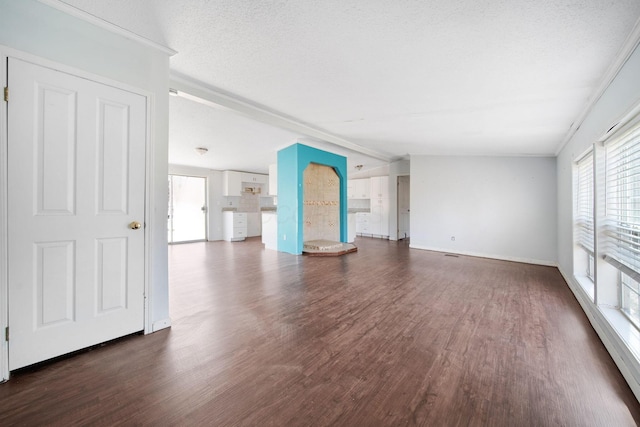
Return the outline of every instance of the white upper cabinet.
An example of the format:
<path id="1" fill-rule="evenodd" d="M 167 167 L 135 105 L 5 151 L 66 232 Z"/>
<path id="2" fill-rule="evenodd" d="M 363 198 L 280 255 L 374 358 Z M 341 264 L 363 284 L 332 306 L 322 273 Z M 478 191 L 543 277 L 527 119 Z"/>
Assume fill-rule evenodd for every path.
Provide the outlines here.
<path id="1" fill-rule="evenodd" d="M 223 196 L 242 196 L 243 184 L 260 184 L 267 185 L 270 178 L 266 175 L 232 171 L 224 171 L 223 178 Z"/>
<path id="2" fill-rule="evenodd" d="M 379 176 L 370 178 L 370 199 L 389 199 L 389 176 Z"/>
<path id="3" fill-rule="evenodd" d="M 348 181 L 347 190 L 347 196 L 351 199 L 389 199 L 389 176 L 379 176 L 365 179 L 353 179 Z"/>
<path id="4" fill-rule="evenodd" d="M 367 177 L 367 179 L 360 179 L 356 180 L 356 186 L 355 190 L 356 192 L 357 198 L 364 199 L 369 199 L 370 197 L 370 181 Z"/>
<path id="5" fill-rule="evenodd" d="M 241 178 L 242 182 L 248 183 L 261 184 L 268 184 L 268 177 L 267 175 L 248 173 L 241 173 Z"/>
<path id="6" fill-rule="evenodd" d="M 242 188 L 242 173 L 234 171 L 224 171 L 223 178 L 223 196 L 241 196 Z"/>
<path id="7" fill-rule="evenodd" d="M 359 179 L 349 180 L 347 186 L 347 192 L 348 198 L 355 199 L 370 199 L 370 181 L 367 177 L 366 179 Z"/>

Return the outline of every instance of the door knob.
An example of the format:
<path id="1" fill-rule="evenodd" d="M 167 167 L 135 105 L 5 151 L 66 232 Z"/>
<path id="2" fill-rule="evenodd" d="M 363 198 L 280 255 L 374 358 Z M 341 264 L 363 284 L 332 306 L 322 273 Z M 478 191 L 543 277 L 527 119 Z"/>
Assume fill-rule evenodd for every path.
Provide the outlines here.
<path id="1" fill-rule="evenodd" d="M 129 226 L 130 229 L 137 230 L 141 228 L 142 226 L 140 222 L 134 221 L 130 223 Z"/>

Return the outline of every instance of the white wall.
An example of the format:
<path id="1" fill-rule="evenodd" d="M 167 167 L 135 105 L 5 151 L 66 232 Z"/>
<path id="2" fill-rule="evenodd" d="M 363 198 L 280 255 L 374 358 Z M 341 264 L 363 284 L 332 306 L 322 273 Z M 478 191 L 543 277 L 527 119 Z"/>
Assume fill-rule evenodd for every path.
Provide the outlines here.
<path id="1" fill-rule="evenodd" d="M 614 80 L 594 106 L 583 122 L 578 130 L 557 157 L 558 191 L 558 255 L 559 266 L 565 273 L 571 273 L 573 264 L 573 219 L 572 172 L 573 162 L 604 134 L 619 119 L 631 110 L 633 106 L 640 102 L 640 49 L 637 48 Z"/>
<path id="2" fill-rule="evenodd" d="M 466 157 L 412 156 L 410 168 L 411 182 L 411 247 L 550 265 L 556 264 L 556 158 L 520 157 Z"/>
<path id="3" fill-rule="evenodd" d="M 166 54 L 100 28 L 33 0 L 0 0 L 0 51 L 9 55 L 26 53 L 58 63 L 139 89 L 150 95 L 151 105 L 149 130 L 151 144 L 149 195 L 151 202 L 147 225 L 150 239 L 150 259 L 149 320 L 153 330 L 169 325 L 166 222 L 167 216 L 168 103 L 169 58 Z"/>
<path id="4" fill-rule="evenodd" d="M 572 171 L 574 161 L 602 136 L 616 122 L 640 102 L 640 48 L 636 49 L 616 77 L 593 107 L 577 131 L 558 155 L 557 160 L 558 210 L 558 232 L 557 236 L 558 252 L 558 267 L 584 310 L 590 321 L 638 399 L 640 399 L 640 364 L 637 358 L 638 344 L 632 351 L 623 337 L 628 334 L 621 333 L 623 325 L 619 324 L 618 329 L 614 329 L 607 319 L 611 312 L 610 308 L 595 305 L 574 278 L 573 263 L 573 194 Z"/>

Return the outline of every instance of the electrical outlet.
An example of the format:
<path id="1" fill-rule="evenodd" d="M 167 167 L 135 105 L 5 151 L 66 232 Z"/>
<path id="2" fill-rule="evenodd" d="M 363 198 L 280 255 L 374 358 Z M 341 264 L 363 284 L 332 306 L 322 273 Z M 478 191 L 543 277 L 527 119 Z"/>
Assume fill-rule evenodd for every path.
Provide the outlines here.
<path id="1" fill-rule="evenodd" d="M 451 241 L 455 241 L 455 236 L 452 236 L 451 239 Z"/>
<path id="2" fill-rule="evenodd" d="M 283 240 L 285 240 L 286 242 L 287 237 L 285 233 L 283 236 Z"/>

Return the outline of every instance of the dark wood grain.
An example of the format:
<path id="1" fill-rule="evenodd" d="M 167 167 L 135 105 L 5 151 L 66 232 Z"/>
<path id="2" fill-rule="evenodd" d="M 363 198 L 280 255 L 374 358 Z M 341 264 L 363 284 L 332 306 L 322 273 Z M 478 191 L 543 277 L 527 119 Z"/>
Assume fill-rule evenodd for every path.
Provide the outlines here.
<path id="1" fill-rule="evenodd" d="M 252 426 L 628 426 L 640 422 L 640 407 L 556 268 L 469 257 L 448 257 L 443 254 L 409 249 L 407 242 L 358 238 L 358 252 L 339 257 L 302 257 L 264 250 L 257 238 L 238 243 L 218 242 L 170 246 L 170 294 L 173 328 L 145 336 L 131 336 L 58 361 L 14 373 L 10 381 L 0 386 L 0 425 L 179 425 Z"/>

